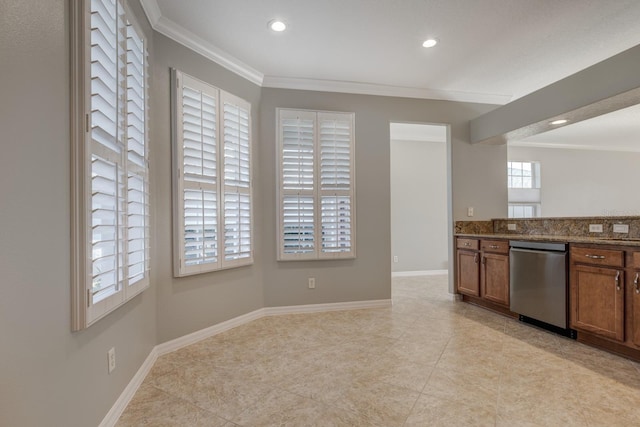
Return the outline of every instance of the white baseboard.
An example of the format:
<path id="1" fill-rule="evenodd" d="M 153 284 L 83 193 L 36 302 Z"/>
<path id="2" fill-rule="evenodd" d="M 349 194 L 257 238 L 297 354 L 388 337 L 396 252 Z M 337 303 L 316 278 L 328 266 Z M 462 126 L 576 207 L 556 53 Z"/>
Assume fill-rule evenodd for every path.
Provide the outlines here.
<path id="1" fill-rule="evenodd" d="M 258 319 L 264 317 L 264 308 L 262 308 L 217 324 L 183 336 L 163 343 L 156 346 L 155 348 L 159 356 L 175 351 L 181 348 L 198 342 L 202 340 Z"/>
<path id="2" fill-rule="evenodd" d="M 379 300 L 359 301 L 334 303 L 303 305 L 292 306 L 272 307 L 264 308 L 265 314 L 266 316 L 273 315 L 296 314 L 312 313 L 347 310 L 382 308 L 391 307 L 391 299 Z"/>
<path id="3" fill-rule="evenodd" d="M 109 411 L 100 424 L 99 427 L 111 427 L 115 426 L 125 409 L 152 368 L 157 359 L 158 355 L 156 346 L 151 351 L 143 363 Z"/>
<path id="4" fill-rule="evenodd" d="M 269 316 L 289 314 L 298 314 L 348 310 L 391 307 L 392 301 L 388 300 L 375 300 L 305 305 L 262 308 L 217 324 L 186 335 L 155 346 L 151 351 L 137 372 L 121 394 L 98 427 L 114 427 L 122 414 L 149 372 L 158 357 L 189 345 L 194 344 L 202 340 L 258 319 Z"/>
<path id="5" fill-rule="evenodd" d="M 422 271 L 410 271 L 396 272 L 392 272 L 392 277 L 403 277 L 420 276 L 443 275 L 448 274 L 448 270 L 426 270 Z"/>

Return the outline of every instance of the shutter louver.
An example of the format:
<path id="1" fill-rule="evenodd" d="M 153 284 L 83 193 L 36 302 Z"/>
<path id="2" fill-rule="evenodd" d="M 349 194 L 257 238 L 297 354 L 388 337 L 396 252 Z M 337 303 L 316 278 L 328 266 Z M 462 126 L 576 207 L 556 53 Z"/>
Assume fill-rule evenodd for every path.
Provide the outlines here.
<path id="1" fill-rule="evenodd" d="M 284 190 L 306 190 L 313 191 L 314 185 L 314 130 L 313 120 L 305 120 L 304 119 L 282 119 L 282 186 Z"/>
<path id="2" fill-rule="evenodd" d="M 185 190 L 184 195 L 184 235 L 185 265 L 189 266 L 217 262 L 217 198 L 215 192 L 198 190 Z"/>
<path id="3" fill-rule="evenodd" d="M 314 235 L 315 231 L 314 220 L 314 198 L 310 196 L 285 195 L 282 208 L 283 224 L 282 228 L 284 249 L 284 254 L 306 254 L 315 252 L 315 240 Z"/>

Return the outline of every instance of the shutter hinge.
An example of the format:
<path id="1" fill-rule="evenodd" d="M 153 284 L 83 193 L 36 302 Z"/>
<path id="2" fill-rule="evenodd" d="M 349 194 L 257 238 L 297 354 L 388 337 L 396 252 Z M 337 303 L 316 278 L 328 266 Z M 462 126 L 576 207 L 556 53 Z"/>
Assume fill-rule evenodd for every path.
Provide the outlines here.
<path id="1" fill-rule="evenodd" d="M 85 115 L 85 132 L 89 132 L 90 122 L 90 118 L 88 113 L 86 114 Z"/>
<path id="2" fill-rule="evenodd" d="M 91 297 L 91 290 L 89 289 L 87 289 L 87 307 L 90 307 Z"/>

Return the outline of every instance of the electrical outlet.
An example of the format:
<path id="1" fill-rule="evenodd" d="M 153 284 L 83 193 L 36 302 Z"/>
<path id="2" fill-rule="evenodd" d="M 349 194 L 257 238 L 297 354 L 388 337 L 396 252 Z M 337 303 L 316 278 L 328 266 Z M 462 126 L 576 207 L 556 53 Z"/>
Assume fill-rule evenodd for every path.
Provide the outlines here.
<path id="1" fill-rule="evenodd" d="M 627 224 L 614 224 L 613 227 L 613 232 L 616 233 L 629 233 L 629 225 Z"/>
<path id="2" fill-rule="evenodd" d="M 115 349 L 113 346 L 108 352 L 108 373 L 112 373 L 115 370 L 116 366 L 116 358 Z"/>
<path id="3" fill-rule="evenodd" d="M 507 224 L 507 229 L 510 231 L 515 231 L 517 229 L 517 225 L 514 223 L 509 223 L 511 224 Z"/>
<path id="4" fill-rule="evenodd" d="M 602 233 L 603 231 L 603 225 L 601 224 L 590 224 L 589 227 L 589 232 L 596 233 Z"/>
<path id="5" fill-rule="evenodd" d="M 393 262 L 396 263 L 398 262 L 398 256 L 394 256 L 393 258 Z"/>
<path id="6" fill-rule="evenodd" d="M 315 289 L 315 278 L 309 278 L 308 281 L 308 288 L 311 289 Z"/>
<path id="7" fill-rule="evenodd" d="M 473 217 L 474 215 L 474 208 L 472 207 L 468 207 L 468 209 L 467 216 L 469 217 Z"/>

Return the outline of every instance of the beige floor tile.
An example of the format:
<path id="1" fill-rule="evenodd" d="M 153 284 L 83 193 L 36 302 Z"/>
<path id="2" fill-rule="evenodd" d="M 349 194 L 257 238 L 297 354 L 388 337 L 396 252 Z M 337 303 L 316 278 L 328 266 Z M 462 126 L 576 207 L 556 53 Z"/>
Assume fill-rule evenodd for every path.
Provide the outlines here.
<path id="1" fill-rule="evenodd" d="M 404 427 L 423 427 L 427 426 L 442 427 L 484 426 L 491 427 L 495 426 L 496 420 L 496 411 L 495 406 L 488 402 L 473 400 L 468 401 L 460 400 L 453 400 L 431 395 L 422 395 L 418 400 L 407 419 Z"/>
<path id="2" fill-rule="evenodd" d="M 390 427 L 397 426 L 402 426 L 419 396 L 418 392 L 405 388 L 385 383 L 372 381 L 362 381 L 352 386 L 335 401 L 334 406 L 346 410 L 354 412 L 371 424 Z"/>
<path id="3" fill-rule="evenodd" d="M 275 390 L 266 394 L 257 402 L 244 411 L 239 415 L 232 418 L 233 422 L 241 426 L 261 427 L 263 426 L 294 427 L 313 425 L 316 419 L 321 415 L 324 405 L 316 401 L 295 394 L 280 390 Z"/>
<path id="4" fill-rule="evenodd" d="M 407 426 L 631 426 L 640 425 L 640 364 L 584 345 L 465 303 L 453 301 L 448 293 L 446 276 L 394 278 L 393 291 L 394 305 L 390 308 L 276 316 L 259 319 L 160 357 L 121 417 L 118 426 L 319 426 L 370 426 L 374 427 Z"/>
<path id="5" fill-rule="evenodd" d="M 218 417 L 213 414 L 186 401 L 166 393 L 154 387 L 147 385 L 142 385 L 115 427 L 135 427 L 148 426 L 152 427 L 173 426 L 216 427 L 223 427 L 228 426 L 228 421 Z"/>

